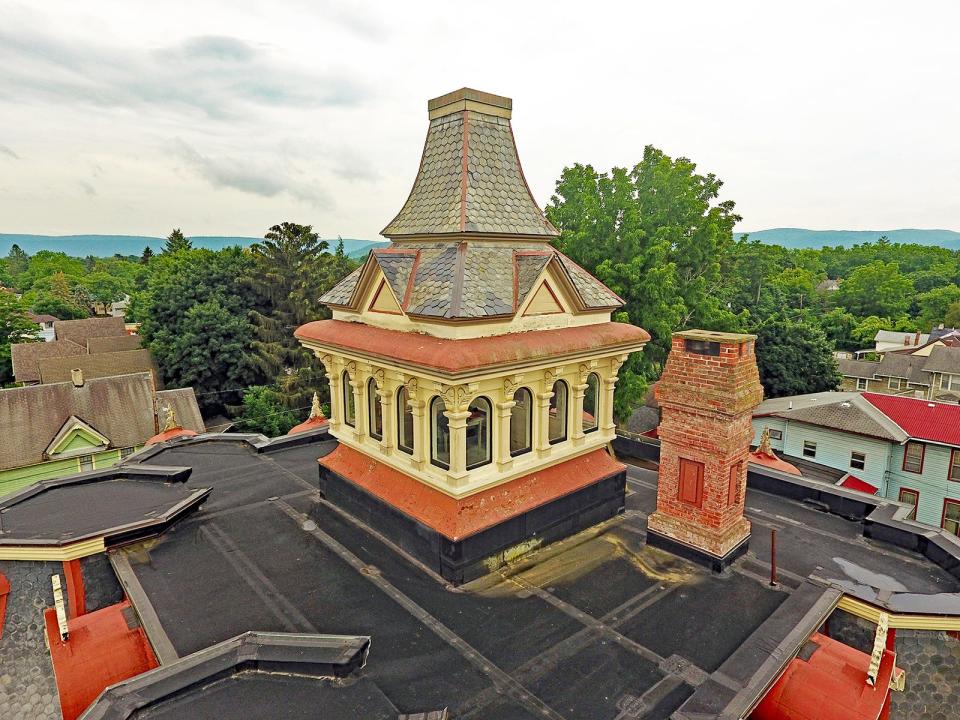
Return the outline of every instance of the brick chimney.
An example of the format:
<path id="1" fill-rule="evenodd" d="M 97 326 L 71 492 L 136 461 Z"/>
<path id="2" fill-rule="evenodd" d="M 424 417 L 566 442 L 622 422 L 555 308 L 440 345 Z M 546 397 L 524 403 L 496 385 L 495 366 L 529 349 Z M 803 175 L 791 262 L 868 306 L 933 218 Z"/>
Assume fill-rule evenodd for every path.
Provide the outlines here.
<path id="1" fill-rule="evenodd" d="M 656 390 L 662 418 L 659 427 L 661 446 L 657 508 L 648 521 L 648 543 L 710 566 L 716 571 L 722 570 L 747 549 L 751 525 L 743 516 L 748 453 L 753 435 L 752 412 L 763 398 L 756 361 L 753 335 L 691 330 L 673 334 L 671 352 Z"/>

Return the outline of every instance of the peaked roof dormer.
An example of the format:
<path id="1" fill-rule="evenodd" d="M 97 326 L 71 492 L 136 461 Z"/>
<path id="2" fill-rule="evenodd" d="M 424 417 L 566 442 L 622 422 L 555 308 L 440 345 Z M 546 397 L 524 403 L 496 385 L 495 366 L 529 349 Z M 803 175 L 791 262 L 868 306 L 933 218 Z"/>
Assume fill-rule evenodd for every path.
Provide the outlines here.
<path id="1" fill-rule="evenodd" d="M 384 236 L 394 240 L 417 237 L 462 235 L 511 236 L 548 240 L 559 235 L 533 198 L 522 171 L 511 127 L 512 99 L 467 88 L 463 88 L 428 101 L 430 124 L 418 173 L 408 199 L 396 217 L 381 231 Z"/>

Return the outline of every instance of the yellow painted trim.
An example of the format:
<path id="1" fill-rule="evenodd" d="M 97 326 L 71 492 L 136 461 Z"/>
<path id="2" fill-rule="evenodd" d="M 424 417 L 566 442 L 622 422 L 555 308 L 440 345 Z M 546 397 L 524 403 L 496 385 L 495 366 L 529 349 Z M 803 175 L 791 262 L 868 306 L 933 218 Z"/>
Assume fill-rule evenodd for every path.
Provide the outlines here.
<path id="1" fill-rule="evenodd" d="M 925 615 L 915 614 L 900 614 L 892 613 L 866 602 L 848 595 L 843 595 L 836 607 L 875 624 L 879 623 L 882 614 L 887 614 L 889 618 L 888 627 L 893 628 L 938 631 L 960 631 L 960 616 Z"/>
<path id="2" fill-rule="evenodd" d="M 105 543 L 103 538 L 95 538 L 67 545 L 55 547 L 47 546 L 0 546 L 0 560 L 27 561 L 69 561 L 105 552 Z"/>

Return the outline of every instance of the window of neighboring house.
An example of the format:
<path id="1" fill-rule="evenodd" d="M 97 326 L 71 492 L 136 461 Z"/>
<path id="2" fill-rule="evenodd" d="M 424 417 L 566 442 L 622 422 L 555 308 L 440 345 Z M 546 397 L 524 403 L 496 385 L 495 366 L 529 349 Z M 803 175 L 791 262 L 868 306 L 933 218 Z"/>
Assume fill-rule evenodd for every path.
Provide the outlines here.
<path id="1" fill-rule="evenodd" d="M 948 475 L 948 479 L 952 481 L 960 482 L 960 449 L 953 449 L 951 452 L 950 463 Z"/>
<path id="2" fill-rule="evenodd" d="M 895 390 L 899 390 L 901 387 L 901 378 L 894 378 L 892 377 L 888 379 L 888 389 Z"/>
<path id="3" fill-rule="evenodd" d="M 950 533 L 960 537 L 960 501 L 947 498 L 944 502 L 944 507 L 942 523 L 942 527 Z"/>
<path id="4" fill-rule="evenodd" d="M 122 459 L 127 457 L 134 453 L 134 447 L 127 447 L 120 450 L 120 458 Z"/>
<path id="5" fill-rule="evenodd" d="M 802 453 L 804 457 L 816 458 L 817 443 L 813 441 L 804 441 Z"/>
<path id="6" fill-rule="evenodd" d="M 922 473 L 925 453 L 925 444 L 917 442 L 908 442 L 905 447 L 904 451 L 903 470 L 907 472 L 916 473 Z"/>
<path id="7" fill-rule="evenodd" d="M 768 432 L 770 440 L 782 440 L 783 434 L 781 430 L 777 429 L 772 429 L 768 428 Z"/>
<path id="8" fill-rule="evenodd" d="M 94 469 L 94 461 L 92 455 L 84 455 L 79 457 L 80 470 L 81 472 Z"/>
<path id="9" fill-rule="evenodd" d="M 919 493 L 918 491 L 906 488 L 900 488 L 898 500 L 902 503 L 913 506 L 910 513 L 907 517 L 907 519 L 916 520 L 916 514 L 919 497 Z"/>
<path id="10" fill-rule="evenodd" d="M 960 391 L 960 375 L 943 374 L 940 379 L 940 387 L 944 390 L 955 390 Z"/>
<path id="11" fill-rule="evenodd" d="M 857 390 L 868 390 L 868 380 L 865 378 L 857 378 L 856 386 Z"/>
<path id="12" fill-rule="evenodd" d="M 865 453 L 857 451 L 851 451 L 850 467 L 856 469 L 863 470 L 865 467 L 866 457 Z"/>

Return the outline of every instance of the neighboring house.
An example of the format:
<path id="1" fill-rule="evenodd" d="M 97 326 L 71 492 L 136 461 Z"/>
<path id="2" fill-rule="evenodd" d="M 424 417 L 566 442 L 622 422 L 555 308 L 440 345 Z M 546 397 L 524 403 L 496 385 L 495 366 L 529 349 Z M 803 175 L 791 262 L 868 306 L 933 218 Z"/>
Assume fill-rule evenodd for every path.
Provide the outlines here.
<path id="1" fill-rule="evenodd" d="M 923 345 L 909 352 L 888 352 L 878 361 L 839 359 L 838 364 L 843 379 L 841 386 L 843 390 L 872 392 L 904 396 L 943 402 L 960 402 L 960 344 L 953 345 L 955 338 L 947 337 Z"/>
<path id="2" fill-rule="evenodd" d="M 189 388 L 156 392 L 149 372 L 92 379 L 85 378 L 82 373 L 75 373 L 71 381 L 0 390 L 0 435 L 4 440 L 0 445 L 0 495 L 5 495 L 40 480 L 61 477 L 81 471 L 109 467 L 136 450 L 157 433 L 162 423 L 158 419 L 170 406 L 183 428 L 202 433 L 204 428 L 193 390 Z"/>
<path id="3" fill-rule="evenodd" d="M 87 378 L 91 378 L 148 371 L 152 373 L 157 387 L 162 389 L 162 381 L 157 366 L 149 351 L 142 349 L 139 336 L 127 334 L 122 318 L 91 318 L 83 320 L 53 322 L 56 340 L 45 343 L 21 343 L 11 345 L 12 364 L 16 382 L 25 385 L 66 381 L 72 369 L 81 369 Z"/>
<path id="4" fill-rule="evenodd" d="M 819 283 L 816 287 L 816 291 L 827 292 L 833 292 L 839 290 L 841 280 L 827 278 Z"/>
<path id="5" fill-rule="evenodd" d="M 754 414 L 755 445 L 765 428 L 769 431 L 771 447 L 785 458 L 817 463 L 844 473 L 838 483 L 854 489 L 873 488 L 878 495 L 916 506 L 915 517 L 919 521 L 960 535 L 960 406 L 944 403 L 872 393 L 833 392 L 773 399 L 761 403 Z"/>
<path id="6" fill-rule="evenodd" d="M 929 339 L 929 334 L 923 334 L 919 332 L 908 332 L 881 330 L 875 335 L 875 345 L 874 352 L 881 353 L 893 350 L 899 350 L 918 347 L 926 343 Z"/>
<path id="7" fill-rule="evenodd" d="M 129 306 L 131 299 L 129 295 L 124 294 L 121 299 L 108 305 L 101 302 L 97 302 L 93 303 L 93 308 L 97 315 L 117 317 L 123 318 Z"/>
<path id="8" fill-rule="evenodd" d="M 25 313 L 29 319 L 38 325 L 40 337 L 45 341 L 51 341 L 55 339 L 54 327 L 54 323 L 58 322 L 58 318 L 48 314 L 38 314 L 31 312 Z"/>

